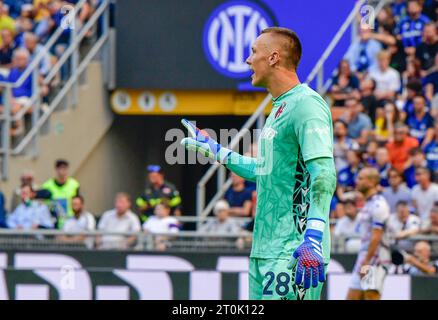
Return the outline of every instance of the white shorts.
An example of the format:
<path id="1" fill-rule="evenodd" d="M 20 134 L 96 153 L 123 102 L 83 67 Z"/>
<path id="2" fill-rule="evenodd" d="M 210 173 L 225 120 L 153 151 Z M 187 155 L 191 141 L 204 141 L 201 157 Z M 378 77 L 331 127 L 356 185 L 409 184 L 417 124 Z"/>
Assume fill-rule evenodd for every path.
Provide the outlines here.
<path id="1" fill-rule="evenodd" d="M 383 290 L 384 281 L 387 273 L 386 269 L 382 266 L 369 266 L 367 274 L 361 279 L 359 273 L 352 273 L 352 279 L 350 284 L 350 288 L 355 290 L 366 291 L 376 291 L 382 294 Z"/>
<path id="2" fill-rule="evenodd" d="M 361 280 L 360 273 L 360 269 L 367 252 L 362 251 L 358 255 L 353 271 L 352 279 L 350 284 L 350 288 L 355 290 L 368 291 L 370 290 L 377 291 L 382 294 L 384 282 L 387 272 L 386 261 L 381 261 L 385 264 L 375 264 L 366 266 L 367 271 L 365 276 Z"/>

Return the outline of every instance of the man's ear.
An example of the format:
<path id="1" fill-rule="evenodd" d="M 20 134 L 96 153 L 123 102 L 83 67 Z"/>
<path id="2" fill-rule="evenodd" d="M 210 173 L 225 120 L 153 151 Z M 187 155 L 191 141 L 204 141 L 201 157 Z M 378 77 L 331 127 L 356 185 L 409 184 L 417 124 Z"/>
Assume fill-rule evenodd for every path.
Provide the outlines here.
<path id="1" fill-rule="evenodd" d="M 273 66 L 279 62 L 280 56 L 278 51 L 273 51 L 269 57 L 268 60 L 269 58 L 269 65 L 272 66 Z"/>

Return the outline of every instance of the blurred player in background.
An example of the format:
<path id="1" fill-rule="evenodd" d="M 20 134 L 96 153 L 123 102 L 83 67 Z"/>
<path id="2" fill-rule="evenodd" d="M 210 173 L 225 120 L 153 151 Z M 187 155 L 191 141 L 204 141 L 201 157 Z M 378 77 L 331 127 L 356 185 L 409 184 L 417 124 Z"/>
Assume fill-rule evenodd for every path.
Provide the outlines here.
<path id="1" fill-rule="evenodd" d="M 296 71 L 301 57 L 302 49 L 298 36 L 292 31 L 285 28 L 274 27 L 263 30 L 252 46 L 252 52 L 247 62 L 253 72 L 251 85 L 267 88 L 273 97 L 273 107 L 262 131 L 258 144 L 257 158 L 243 156 L 223 147 L 185 119 L 181 122 L 188 128 L 191 137 L 182 140 L 182 144 L 191 150 L 196 150 L 220 162 L 236 174 L 257 184 L 257 201 L 249 275 L 249 299 L 319 299 L 325 276 L 325 266 L 329 263 L 330 247 L 329 214 L 330 202 L 336 186 L 336 173 L 333 157 L 333 133 L 331 113 L 325 101 L 314 91 L 305 84 L 300 83 Z"/>
<path id="2" fill-rule="evenodd" d="M 390 213 L 389 205 L 383 196 L 378 192 L 378 188 L 380 181 L 380 176 L 377 169 L 368 167 L 361 170 L 358 175 L 356 183 L 356 188 L 365 197 L 365 204 L 359 213 L 358 219 L 359 219 L 361 238 L 361 245 L 353 272 L 352 279 L 347 297 L 350 300 L 380 300 L 384 282 L 391 259 L 388 243 L 386 237 L 386 228 Z"/>

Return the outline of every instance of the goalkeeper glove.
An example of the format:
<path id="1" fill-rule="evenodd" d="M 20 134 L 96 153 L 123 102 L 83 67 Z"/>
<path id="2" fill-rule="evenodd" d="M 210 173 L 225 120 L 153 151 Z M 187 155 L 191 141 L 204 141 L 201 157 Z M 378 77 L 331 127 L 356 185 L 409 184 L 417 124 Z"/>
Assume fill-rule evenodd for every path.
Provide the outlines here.
<path id="1" fill-rule="evenodd" d="M 189 150 L 196 151 L 201 153 L 205 156 L 218 161 L 222 163 L 226 163 L 226 160 L 232 151 L 229 149 L 223 147 L 209 136 L 204 130 L 201 130 L 185 119 L 181 119 L 181 123 L 188 129 L 190 137 L 182 139 L 181 144 L 185 146 Z"/>
<path id="2" fill-rule="evenodd" d="M 318 282 L 325 282 L 324 264 L 321 245 L 323 234 L 321 231 L 309 228 L 305 231 L 304 239 L 300 246 L 295 250 L 288 265 L 288 269 L 292 269 L 296 262 L 295 284 L 299 285 L 304 282 L 303 286 L 306 289 L 310 288 L 310 283 L 314 287 L 318 287 Z"/>

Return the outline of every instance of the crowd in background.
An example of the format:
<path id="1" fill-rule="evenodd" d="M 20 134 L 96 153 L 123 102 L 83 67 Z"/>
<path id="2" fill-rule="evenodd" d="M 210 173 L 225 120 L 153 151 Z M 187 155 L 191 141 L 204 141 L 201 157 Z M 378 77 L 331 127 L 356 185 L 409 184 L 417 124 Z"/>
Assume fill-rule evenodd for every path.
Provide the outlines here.
<path id="1" fill-rule="evenodd" d="M 378 15 L 374 26 L 362 24 L 359 30 L 359 36 L 340 63 L 329 92 L 334 117 L 334 153 L 339 183 L 331 207 L 331 217 L 339 220 L 334 227 L 334 234 L 349 237 L 357 234 L 357 214 L 364 201 L 355 190 L 355 179 L 360 169 L 367 166 L 377 168 L 381 174 L 380 190 L 388 202 L 392 213 L 388 228 L 399 246 L 412 251 L 414 244 L 408 240 L 411 236 L 421 234 L 438 234 L 438 94 L 438 60 L 437 1 L 410 0 L 404 1 L 397 0 L 385 6 Z M 357 240 L 352 240 L 347 246 L 353 252 L 357 246 Z"/>
<path id="2" fill-rule="evenodd" d="M 63 22 L 68 12 L 79 0 L 0 0 L 0 82 L 16 83 L 34 59 L 41 55 L 42 57 L 38 66 L 39 76 L 39 93 L 45 103 L 49 102 L 51 93 L 63 83 L 69 71 L 68 64 L 63 66 L 49 82 L 44 80 L 71 42 L 71 28 L 63 26 Z M 32 111 L 32 73 L 21 84 L 12 90 L 11 115 L 17 115 L 22 109 L 28 116 Z M 101 0 L 87 0 L 76 16 L 74 27 L 77 31 L 87 22 Z M 26 123 L 29 117 L 19 118 L 12 122 L 11 136 L 15 137 L 21 136 L 27 128 Z M 46 49 L 44 45 L 59 27 L 63 27 L 63 31 L 51 48 Z M 4 110 L 2 94 L 0 100 L 0 113 Z M 91 33 L 86 37 L 92 37 Z"/>

